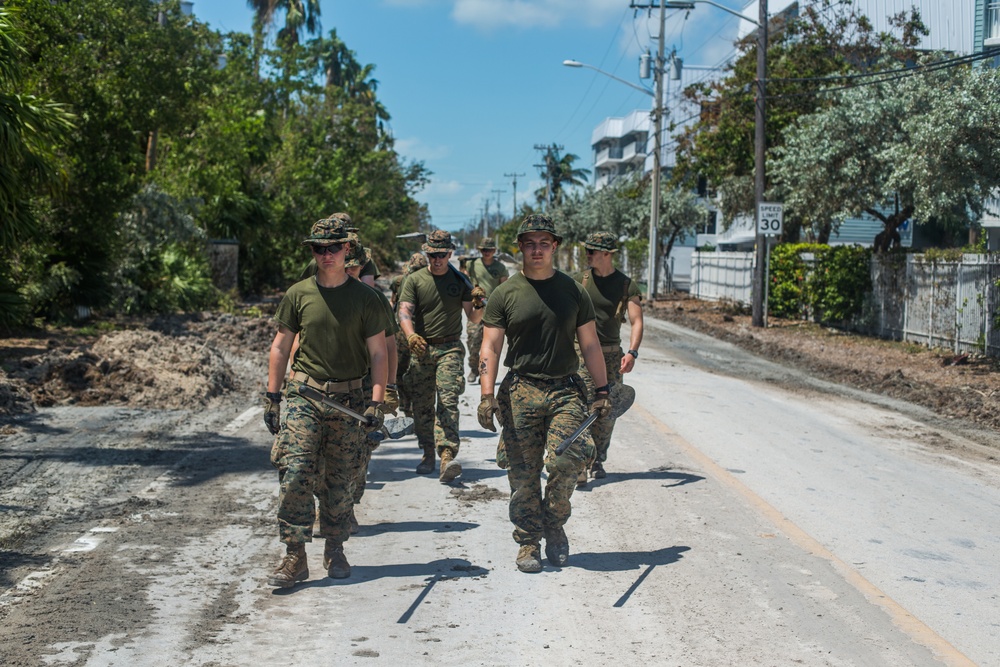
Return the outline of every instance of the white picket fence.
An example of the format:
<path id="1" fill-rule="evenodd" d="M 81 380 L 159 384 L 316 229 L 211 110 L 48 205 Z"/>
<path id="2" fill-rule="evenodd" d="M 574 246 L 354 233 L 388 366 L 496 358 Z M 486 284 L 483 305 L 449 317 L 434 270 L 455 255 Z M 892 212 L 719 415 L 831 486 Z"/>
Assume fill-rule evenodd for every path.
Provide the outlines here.
<path id="1" fill-rule="evenodd" d="M 873 290 L 866 298 L 862 314 L 851 323 L 852 327 L 874 336 L 909 341 L 960 352 L 982 352 L 991 356 L 1000 356 L 1000 332 L 994 322 L 1000 310 L 1000 258 L 993 255 L 967 254 L 959 262 L 929 261 L 922 255 L 909 255 L 905 257 L 873 258 L 871 266 Z M 710 300 L 729 300 L 747 305 L 752 304 L 753 253 L 695 252 L 692 261 L 691 295 Z"/>

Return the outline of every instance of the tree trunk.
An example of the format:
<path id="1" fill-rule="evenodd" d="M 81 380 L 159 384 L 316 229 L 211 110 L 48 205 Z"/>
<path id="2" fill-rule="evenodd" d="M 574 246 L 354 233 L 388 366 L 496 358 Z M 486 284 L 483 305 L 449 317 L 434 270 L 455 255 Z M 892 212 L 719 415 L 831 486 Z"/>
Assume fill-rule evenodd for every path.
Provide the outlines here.
<path id="1" fill-rule="evenodd" d="M 914 208 L 911 204 L 906 206 L 887 216 L 873 209 L 866 209 L 867 212 L 883 222 L 884 228 L 875 238 L 873 242 L 873 250 L 878 254 L 889 252 L 892 248 L 901 246 L 901 238 L 897 228 L 913 215 Z"/>

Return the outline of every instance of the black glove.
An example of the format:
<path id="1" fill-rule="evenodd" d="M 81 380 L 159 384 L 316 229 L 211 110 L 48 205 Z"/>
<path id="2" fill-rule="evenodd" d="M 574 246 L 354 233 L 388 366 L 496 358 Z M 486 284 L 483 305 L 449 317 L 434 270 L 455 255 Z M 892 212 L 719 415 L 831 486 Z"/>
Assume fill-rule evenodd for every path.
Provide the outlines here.
<path id="1" fill-rule="evenodd" d="M 367 425 L 368 431 L 376 431 L 382 428 L 384 421 L 384 415 L 381 408 L 381 404 L 376 402 L 372 402 L 364 413 L 364 415 L 368 421 Z"/>
<path id="2" fill-rule="evenodd" d="M 265 392 L 265 402 L 264 423 L 272 435 L 277 435 L 280 430 L 280 404 L 282 400 L 282 394 L 279 392 Z"/>
<path id="3" fill-rule="evenodd" d="M 493 432 L 497 431 L 494 421 L 494 416 L 499 410 L 498 402 L 493 394 L 483 395 L 480 404 L 478 408 L 477 415 L 479 423 L 483 428 Z"/>

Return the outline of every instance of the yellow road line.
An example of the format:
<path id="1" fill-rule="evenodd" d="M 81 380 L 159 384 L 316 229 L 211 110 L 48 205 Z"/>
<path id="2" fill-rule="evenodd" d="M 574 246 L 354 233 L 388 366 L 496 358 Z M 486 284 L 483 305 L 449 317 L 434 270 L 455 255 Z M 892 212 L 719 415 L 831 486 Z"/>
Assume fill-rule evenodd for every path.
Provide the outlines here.
<path id="1" fill-rule="evenodd" d="M 830 562 L 846 581 L 866 597 L 869 601 L 886 611 L 895 625 L 917 643 L 927 647 L 945 664 L 956 667 L 976 667 L 976 664 L 951 644 L 882 591 L 853 568 L 843 561 L 723 468 L 637 403 L 630 412 L 639 414 L 683 449 L 686 454 L 704 468 L 707 474 L 745 499 L 789 538 L 795 544 L 809 553 Z"/>

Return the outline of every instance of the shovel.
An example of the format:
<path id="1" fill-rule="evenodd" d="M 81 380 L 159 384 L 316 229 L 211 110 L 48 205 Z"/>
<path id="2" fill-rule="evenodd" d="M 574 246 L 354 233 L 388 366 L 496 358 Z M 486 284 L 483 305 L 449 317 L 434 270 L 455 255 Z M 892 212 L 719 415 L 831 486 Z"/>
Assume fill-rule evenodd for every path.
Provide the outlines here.
<path id="1" fill-rule="evenodd" d="M 414 433 L 414 419 L 407 417 L 385 419 L 381 428 L 368 433 L 368 438 L 377 441 L 385 439 L 396 439 Z M 367 426 L 371 425 L 369 419 L 362 414 L 330 398 L 314 388 L 302 384 L 299 388 L 299 392 L 303 397 L 320 402 L 357 420 Z"/>
<path id="2" fill-rule="evenodd" d="M 613 387 L 609 397 L 611 405 L 610 419 L 616 419 L 620 417 L 633 405 L 635 398 L 635 390 L 631 386 L 620 383 Z M 560 443 L 555 450 L 556 456 L 560 455 L 588 429 L 598 418 L 598 413 L 591 413 L 574 432 Z"/>

